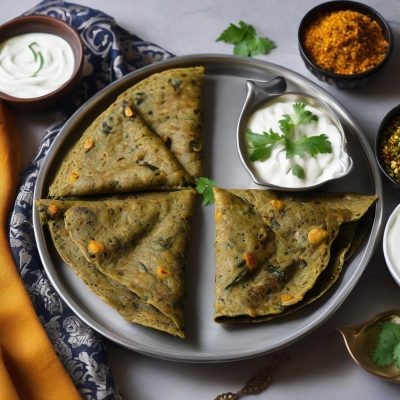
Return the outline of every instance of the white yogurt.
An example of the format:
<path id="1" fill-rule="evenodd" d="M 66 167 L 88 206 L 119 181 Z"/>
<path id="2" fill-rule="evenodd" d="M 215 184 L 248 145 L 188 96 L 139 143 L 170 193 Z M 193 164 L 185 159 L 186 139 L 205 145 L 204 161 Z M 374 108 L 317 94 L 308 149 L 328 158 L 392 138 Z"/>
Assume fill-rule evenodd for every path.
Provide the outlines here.
<path id="1" fill-rule="evenodd" d="M 393 277 L 400 286 L 400 205 L 396 207 L 396 208 L 391 215 L 387 223 L 384 234 L 383 243 L 383 247 L 385 259 L 389 269 Z"/>
<path id="2" fill-rule="evenodd" d="M 66 40 L 56 35 L 45 33 L 28 33 L 9 38 L 0 44 L 0 91 L 9 95 L 20 98 L 32 98 L 45 95 L 55 90 L 61 86 L 72 76 L 75 62 L 73 52 L 71 47 Z"/>
<path id="3" fill-rule="evenodd" d="M 286 152 L 280 144 L 273 150 L 271 156 L 264 161 L 257 161 L 249 163 L 257 179 L 263 182 L 289 188 L 299 188 L 311 186 L 344 175 L 351 166 L 352 162 L 344 148 L 345 143 L 343 135 L 327 112 L 323 107 L 307 105 L 306 110 L 310 111 L 318 117 L 318 121 L 314 121 L 304 125 L 298 125 L 295 130 L 295 139 L 307 136 L 325 134 L 332 145 L 332 153 L 318 154 L 314 157 L 308 154 L 303 158 L 297 155 L 290 159 L 286 158 Z M 287 100 L 283 101 L 278 99 L 277 101 L 270 103 L 259 109 L 249 118 L 247 126 L 252 132 L 259 133 L 270 130 L 282 134 L 279 126 L 279 122 L 284 114 L 293 115 L 293 100 Z M 291 173 L 291 169 L 294 164 L 298 164 L 304 169 L 305 177 L 301 179 Z M 248 158 L 250 153 L 248 148 Z"/>

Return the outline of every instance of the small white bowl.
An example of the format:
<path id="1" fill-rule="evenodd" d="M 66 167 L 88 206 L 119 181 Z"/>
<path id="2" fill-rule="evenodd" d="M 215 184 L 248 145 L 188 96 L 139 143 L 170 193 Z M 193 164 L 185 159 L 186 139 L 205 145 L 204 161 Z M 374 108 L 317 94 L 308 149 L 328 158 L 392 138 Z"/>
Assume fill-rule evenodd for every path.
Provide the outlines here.
<path id="1" fill-rule="evenodd" d="M 400 235 L 393 239 L 393 230 L 397 225 L 398 232 L 400 232 L 400 203 L 392 213 L 389 218 L 386 225 L 383 238 L 383 247 L 384 257 L 389 270 L 392 276 L 399 286 L 400 284 L 400 257 L 397 259 L 395 258 L 391 249 L 395 246 L 400 247 L 399 239 Z"/>

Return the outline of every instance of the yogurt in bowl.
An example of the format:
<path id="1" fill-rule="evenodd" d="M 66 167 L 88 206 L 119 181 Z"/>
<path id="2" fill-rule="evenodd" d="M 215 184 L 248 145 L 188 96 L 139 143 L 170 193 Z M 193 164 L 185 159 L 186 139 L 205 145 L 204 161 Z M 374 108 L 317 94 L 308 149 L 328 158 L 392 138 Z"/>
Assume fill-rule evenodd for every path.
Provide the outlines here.
<path id="1" fill-rule="evenodd" d="M 257 184 L 283 190 L 302 190 L 315 188 L 329 181 L 343 177 L 350 172 L 353 162 L 346 149 L 346 139 L 342 125 L 331 109 L 323 102 L 311 96 L 300 93 L 285 93 L 277 96 L 272 96 L 262 103 L 247 111 L 246 116 L 239 124 L 238 139 L 238 148 L 242 162 L 253 180 Z"/>
<path id="2" fill-rule="evenodd" d="M 70 79 L 74 71 L 75 60 L 72 48 L 65 39 L 55 34 L 39 32 L 33 32 L 14 36 L 0 43 L 0 91 L 11 96 L 22 98 L 32 98 L 46 95 L 57 89 Z"/>
<path id="3" fill-rule="evenodd" d="M 383 239 L 383 250 L 386 263 L 391 274 L 395 280 L 400 286 L 400 245 L 399 241 L 400 235 L 400 203 L 392 213 L 389 218 L 385 228 Z"/>
<path id="4" fill-rule="evenodd" d="M 58 102 L 79 84 L 84 64 L 84 47 L 79 34 L 65 22 L 59 19 L 42 15 L 31 15 L 16 18 L 5 23 L 0 26 L 0 99 L 20 109 L 37 110 L 49 108 Z"/>

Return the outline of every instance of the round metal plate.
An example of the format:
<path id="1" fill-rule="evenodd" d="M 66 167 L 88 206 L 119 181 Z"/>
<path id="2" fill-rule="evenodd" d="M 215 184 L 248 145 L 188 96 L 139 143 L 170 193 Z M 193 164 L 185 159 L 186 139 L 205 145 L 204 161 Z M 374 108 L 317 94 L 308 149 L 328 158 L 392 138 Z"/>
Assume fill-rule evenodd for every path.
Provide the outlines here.
<path id="1" fill-rule="evenodd" d="M 382 214 L 382 201 L 377 202 L 372 226 L 368 238 L 358 252 L 346 266 L 341 278 L 334 288 L 319 301 L 287 317 L 262 324 L 226 326 L 216 324 L 212 319 L 214 295 L 214 235 L 213 206 L 203 207 L 198 200 L 193 224 L 187 271 L 186 326 L 187 339 L 181 340 L 151 329 L 128 323 L 87 288 L 60 259 L 53 247 L 51 239 L 47 232 L 40 224 L 37 212 L 34 208 L 33 219 L 36 238 L 41 258 L 49 278 L 60 295 L 82 320 L 106 337 L 130 349 L 152 356 L 170 360 L 192 362 L 211 362 L 236 360 L 272 352 L 299 339 L 324 322 L 344 301 L 362 274 L 371 256 L 380 233 Z M 216 55 L 195 55 L 176 58 L 141 69 L 122 78 L 100 92 L 81 107 L 67 122 L 51 147 L 39 174 L 33 199 L 45 198 L 54 172 L 68 150 L 94 118 L 98 115 L 124 90 L 151 74 L 170 68 L 204 65 L 206 70 L 203 106 L 206 148 L 204 156 L 205 176 L 214 178 L 219 186 L 227 188 L 252 188 L 256 187 L 242 165 L 236 150 L 236 126 L 245 97 L 245 83 L 247 79 L 268 80 L 276 76 L 283 76 L 288 84 L 288 91 L 299 91 L 317 97 L 328 104 L 343 124 L 348 142 L 348 150 L 355 164 L 352 172 L 344 178 L 324 186 L 322 190 L 335 191 L 355 191 L 367 194 L 375 193 L 382 197 L 381 181 L 372 151 L 357 125 L 350 116 L 329 94 L 307 79 L 285 68 L 258 60 Z"/>

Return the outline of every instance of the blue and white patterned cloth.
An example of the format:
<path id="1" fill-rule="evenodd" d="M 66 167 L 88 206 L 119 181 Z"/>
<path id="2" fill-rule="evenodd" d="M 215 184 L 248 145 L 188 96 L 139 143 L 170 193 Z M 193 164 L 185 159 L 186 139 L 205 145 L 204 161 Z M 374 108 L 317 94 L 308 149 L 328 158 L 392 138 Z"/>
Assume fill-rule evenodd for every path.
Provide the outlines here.
<path id="1" fill-rule="evenodd" d="M 128 32 L 117 25 L 112 17 L 100 11 L 79 5 L 57 0 L 45 0 L 24 14 L 43 14 L 61 19 L 77 30 L 81 36 L 85 49 L 85 63 L 82 81 L 79 88 L 70 97 L 67 105 L 63 104 L 60 110 L 63 116 L 62 121 L 54 127 L 48 130 L 44 136 L 38 154 L 32 163 L 23 172 L 14 207 L 11 213 L 9 231 L 10 244 L 21 276 L 41 322 L 46 330 L 56 352 L 84 399 L 117 399 L 121 398 L 114 385 L 107 359 L 107 354 L 104 339 L 78 318 L 61 299 L 51 285 L 41 263 L 35 242 L 32 224 L 32 215 L 33 191 L 39 169 L 52 142 L 59 132 L 66 119 L 85 101 L 98 91 L 110 83 L 132 71 L 149 64 L 173 56 L 169 52 Z"/>

